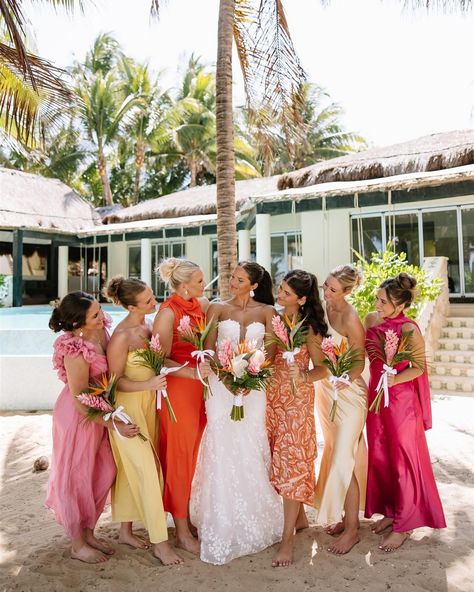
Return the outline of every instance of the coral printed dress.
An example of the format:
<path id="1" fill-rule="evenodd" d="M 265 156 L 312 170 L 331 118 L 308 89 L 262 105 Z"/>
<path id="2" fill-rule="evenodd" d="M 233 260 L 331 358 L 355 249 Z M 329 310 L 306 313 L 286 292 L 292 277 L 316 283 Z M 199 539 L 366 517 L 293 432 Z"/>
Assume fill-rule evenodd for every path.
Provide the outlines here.
<path id="1" fill-rule="evenodd" d="M 80 537 L 85 528 L 94 529 L 97 521 L 104 507 L 110 489 L 115 479 L 116 469 L 108 437 L 108 429 L 97 423 L 84 421 L 84 417 L 77 409 L 68 385 L 64 361 L 65 356 L 74 357 L 83 356 L 89 367 L 90 377 L 98 376 L 107 371 L 107 360 L 105 355 L 97 353 L 93 344 L 68 332 L 55 339 L 54 347 L 53 364 L 60 379 L 65 385 L 56 402 L 53 412 L 53 448 L 50 477 L 45 505 L 53 511 L 57 522 L 63 526 L 68 537 L 72 539 Z"/>
<path id="2" fill-rule="evenodd" d="M 379 415 L 370 411 L 367 418 L 367 431 L 369 451 L 369 464 L 365 516 L 370 518 L 375 512 L 394 519 L 392 527 L 394 532 L 406 532 L 415 528 L 425 526 L 436 528 L 442 528 L 446 526 L 444 515 L 433 473 L 424 430 L 431 428 L 431 407 L 428 377 L 426 372 L 416 379 L 392 386 L 389 391 L 389 407 L 381 406 Z M 400 336 L 404 323 L 415 323 L 402 313 L 394 319 L 386 319 L 383 323 L 368 329 L 366 339 L 370 360 L 369 407 L 376 395 L 375 390 L 383 370 L 383 361 L 370 354 L 371 345 L 378 340 L 378 332 L 392 329 Z M 409 363 L 405 361 L 395 366 L 399 373 L 406 368 Z"/>
<path id="3" fill-rule="evenodd" d="M 282 351 L 278 349 L 274 364 L 275 371 L 267 391 L 267 408 L 266 413 L 267 429 L 272 457 L 271 482 L 280 495 L 288 499 L 312 505 L 315 491 L 315 469 L 314 464 L 317 454 L 314 412 L 314 404 L 315 392 L 313 383 L 297 383 L 294 394 L 289 376 L 287 363 L 282 356 Z M 304 344 L 299 352 L 295 357 L 295 361 L 301 370 L 307 371 L 309 364 L 309 354 Z"/>

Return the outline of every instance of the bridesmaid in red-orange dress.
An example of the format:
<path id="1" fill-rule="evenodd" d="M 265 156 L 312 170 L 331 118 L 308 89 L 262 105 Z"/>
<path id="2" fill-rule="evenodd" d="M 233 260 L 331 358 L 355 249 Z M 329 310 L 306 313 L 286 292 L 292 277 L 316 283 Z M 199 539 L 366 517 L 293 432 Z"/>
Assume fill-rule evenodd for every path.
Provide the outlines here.
<path id="1" fill-rule="evenodd" d="M 314 382 L 326 376 L 328 370 L 321 365 L 322 355 L 317 345 L 327 335 L 327 326 L 323 309 L 319 297 L 317 279 L 313 274 L 300 270 L 292 270 L 284 277 L 278 291 L 278 304 L 284 308 L 283 312 L 291 317 L 296 314 L 304 318 L 308 333 L 306 342 L 295 356 L 294 363 L 288 364 L 283 357 L 283 353 L 279 348 L 275 358 L 275 370 L 267 391 L 267 429 L 272 457 L 271 482 L 283 499 L 284 515 L 284 526 L 281 545 L 272 563 L 273 567 L 286 567 L 293 562 L 294 531 L 308 526 L 303 504 L 313 505 L 316 486 L 314 461 L 317 455 L 314 409 L 315 392 Z M 309 370 L 310 359 L 315 367 Z M 295 386 L 292 390 L 292 380 Z"/>
<path id="2" fill-rule="evenodd" d="M 153 334 L 158 334 L 163 348 L 168 352 L 168 357 L 178 365 L 188 363 L 187 367 L 167 376 L 167 390 L 170 401 L 177 419 L 176 423 L 171 422 L 165 404 L 159 412 L 159 456 L 164 475 L 164 486 L 163 499 L 164 509 L 172 514 L 176 529 L 176 545 L 195 554 L 199 555 L 199 543 L 190 530 L 188 508 L 192 484 L 200 442 L 206 423 L 202 384 L 198 379 L 195 359 L 191 356 L 194 346 L 180 338 L 177 328 L 181 319 L 186 315 L 190 317 L 191 324 L 204 319 L 209 302 L 203 297 L 204 285 L 203 273 L 199 266 L 188 260 L 170 258 L 162 261 L 159 267 L 160 277 L 173 289 L 173 294 L 161 305 L 154 323 Z"/>

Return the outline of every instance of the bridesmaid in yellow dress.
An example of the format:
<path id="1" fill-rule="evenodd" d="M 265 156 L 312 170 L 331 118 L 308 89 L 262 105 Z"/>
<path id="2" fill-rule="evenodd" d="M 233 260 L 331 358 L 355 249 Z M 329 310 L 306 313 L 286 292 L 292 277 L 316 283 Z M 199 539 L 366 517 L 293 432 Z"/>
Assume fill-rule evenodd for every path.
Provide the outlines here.
<path id="1" fill-rule="evenodd" d="M 350 345 L 361 351 L 361 361 L 349 374 L 351 384 L 338 383 L 336 387 L 338 391 L 338 408 L 334 423 L 329 417 L 333 399 L 333 387 L 327 378 L 317 384 L 316 404 L 324 436 L 324 448 L 315 496 L 315 506 L 318 511 L 318 522 L 324 524 L 336 522 L 325 530 L 332 535 L 339 535 L 337 539 L 328 549 L 331 553 L 344 554 L 350 551 L 359 541 L 359 509 L 364 509 L 367 473 L 367 450 L 363 434 L 367 411 L 367 387 L 361 376 L 364 368 L 365 332 L 355 309 L 345 299 L 361 281 L 360 272 L 353 265 L 342 265 L 332 270 L 323 285 L 329 331 L 337 343 L 344 337 Z"/>
<path id="2" fill-rule="evenodd" d="M 156 454 L 152 446 L 155 436 L 156 406 L 156 391 L 166 387 L 166 377 L 153 375 L 153 371 L 139 364 L 135 357 L 135 351 L 143 347 L 151 337 L 151 323 L 145 319 L 145 315 L 155 312 L 156 300 L 150 287 L 140 280 L 118 276 L 109 280 L 105 289 L 106 296 L 129 311 L 127 315 L 117 326 L 107 347 L 107 355 L 110 372 L 120 377 L 118 382 L 116 401 L 135 422 L 136 430 L 133 438 L 122 438 L 114 431 L 110 431 L 112 448 L 117 467 L 117 476 L 112 492 L 112 520 L 121 522 L 119 537 L 119 542 L 138 548 L 147 548 L 148 544 L 132 533 L 132 521 L 141 520 L 147 529 L 154 555 L 165 565 L 179 564 L 183 561 L 175 552 L 168 541 L 166 517 L 163 507 L 161 488 L 161 469 L 157 464 Z M 147 442 L 137 437 L 139 432 L 146 436 Z"/>
<path id="3" fill-rule="evenodd" d="M 306 342 L 295 356 L 294 363 L 288 365 L 279 348 L 275 358 L 275 371 L 267 391 L 267 429 L 272 457 L 271 482 L 283 499 L 284 521 L 282 540 L 278 551 L 272 562 L 272 567 L 288 567 L 293 561 L 294 531 L 307 527 L 308 523 L 304 509 L 304 504 L 312 505 L 316 487 L 314 462 L 317 455 L 314 409 L 315 392 L 314 383 L 327 375 L 327 369 L 322 364 L 322 356 L 319 346 L 322 338 L 327 336 L 327 325 L 319 295 L 317 278 L 312 274 L 301 270 L 291 270 L 283 279 L 278 291 L 278 304 L 283 307 L 283 313 L 289 316 L 298 315 L 305 320 L 308 332 Z M 310 360 L 314 363 L 314 368 L 309 369 Z"/>

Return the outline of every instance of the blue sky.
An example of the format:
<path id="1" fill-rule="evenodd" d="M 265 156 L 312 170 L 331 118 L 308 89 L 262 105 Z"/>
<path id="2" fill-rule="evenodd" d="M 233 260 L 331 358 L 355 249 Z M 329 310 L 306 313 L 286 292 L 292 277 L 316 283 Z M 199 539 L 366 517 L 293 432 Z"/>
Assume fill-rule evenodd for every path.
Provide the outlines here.
<path id="1" fill-rule="evenodd" d="M 455 14 L 427 14 L 402 11 L 401 1 L 359 0 L 334 0 L 329 8 L 323 9 L 317 0 L 286 0 L 284 4 L 293 38 L 304 67 L 311 81 L 321 84 L 345 110 L 344 122 L 347 128 L 363 135 L 371 145 L 386 145 L 431 133 L 474 126 L 474 16 L 463 17 Z M 179 66 L 192 51 L 209 63 L 215 62 L 218 0 L 170 0 L 164 1 L 160 21 L 150 20 L 148 0 L 94 0 L 94 4 L 86 1 L 84 15 L 77 11 L 73 18 L 60 10 L 56 12 L 43 3 L 26 4 L 38 52 L 58 65 L 67 66 L 75 59 L 81 60 L 97 35 L 105 31 L 113 33 L 130 56 L 148 62 L 157 71 L 162 71 L 165 86 L 172 86 L 178 78 Z M 244 98 L 238 63 L 235 59 L 235 102 L 242 105 Z"/>

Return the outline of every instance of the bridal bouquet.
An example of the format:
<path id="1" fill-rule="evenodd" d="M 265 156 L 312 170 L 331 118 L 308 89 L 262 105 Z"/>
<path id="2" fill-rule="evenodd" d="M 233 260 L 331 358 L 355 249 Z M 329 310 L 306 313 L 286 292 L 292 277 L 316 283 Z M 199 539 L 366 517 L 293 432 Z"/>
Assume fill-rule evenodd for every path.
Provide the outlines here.
<path id="1" fill-rule="evenodd" d="M 328 337 L 323 339 L 320 347 L 324 357 L 322 362 L 329 370 L 331 374 L 329 379 L 333 387 L 333 401 L 330 413 L 330 420 L 334 421 L 337 413 L 338 397 L 338 392 L 335 385 L 339 382 L 350 385 L 349 373 L 362 359 L 359 349 L 348 346 L 347 340 L 342 339 L 339 346 L 334 343 L 333 337 Z"/>
<path id="2" fill-rule="evenodd" d="M 262 390 L 271 374 L 264 347 L 258 348 L 256 341 L 244 340 L 235 347 L 230 339 L 224 339 L 217 347 L 217 362 L 213 361 L 213 368 L 217 375 L 224 383 L 228 389 L 234 396 L 234 402 L 230 416 L 233 421 L 241 421 L 244 417 L 243 397 L 253 390 Z"/>
<path id="3" fill-rule="evenodd" d="M 419 357 L 414 351 L 411 346 L 411 339 L 413 331 L 402 332 L 400 336 L 391 329 L 384 331 L 378 330 L 379 339 L 368 341 L 367 350 L 370 358 L 382 360 L 383 364 L 382 373 L 379 381 L 376 387 L 376 395 L 368 410 L 379 414 L 383 395 L 384 401 L 384 407 L 389 407 L 389 396 L 388 375 L 397 375 L 397 371 L 394 366 L 403 361 L 407 361 L 413 366 L 422 368 L 424 364 L 424 360 Z"/>
<path id="4" fill-rule="evenodd" d="M 111 419 L 114 427 L 120 437 L 123 437 L 118 430 L 114 420 L 116 418 L 127 424 L 133 423 L 132 419 L 126 414 L 122 405 L 116 407 L 116 390 L 118 379 L 114 374 L 108 375 L 103 373 L 101 378 L 94 379 L 87 389 L 76 396 L 80 403 L 87 407 L 87 412 L 85 419 L 90 421 L 94 420 L 97 416 L 102 415 L 105 421 Z M 144 441 L 148 439 L 142 434 L 138 432 L 138 436 Z"/>
<path id="5" fill-rule="evenodd" d="M 190 343 L 196 348 L 191 354 L 192 358 L 196 358 L 196 369 L 200 381 L 204 387 L 203 397 L 206 400 L 211 393 L 209 384 L 207 379 L 203 379 L 199 368 L 199 364 L 205 361 L 206 357 L 211 360 L 215 353 L 212 349 L 204 349 L 204 343 L 210 331 L 216 326 L 213 318 L 206 324 L 204 320 L 200 319 L 196 320 L 194 324 L 191 323 L 191 319 L 188 315 L 184 315 L 181 319 L 178 325 L 177 330 L 183 341 Z"/>
<path id="6" fill-rule="evenodd" d="M 271 337 L 269 341 L 276 344 L 280 349 L 284 350 L 282 356 L 286 361 L 288 365 L 295 363 L 295 356 L 301 351 L 301 347 L 306 341 L 308 331 L 304 324 L 305 318 L 301 319 L 295 313 L 291 318 L 286 315 L 282 317 L 278 315 L 272 316 L 272 325 L 275 335 Z M 291 380 L 292 395 L 296 395 L 296 388 L 293 380 Z"/>
<path id="7" fill-rule="evenodd" d="M 135 357 L 139 359 L 139 364 L 148 368 L 154 371 L 155 375 L 165 375 L 178 370 L 188 364 L 177 367 L 166 367 L 164 364 L 166 357 L 166 353 L 162 348 L 158 333 L 151 338 L 146 347 L 135 351 Z M 178 421 L 174 412 L 166 389 L 162 389 L 157 392 L 157 409 L 161 409 L 161 400 L 164 399 L 171 422 L 174 423 Z"/>

